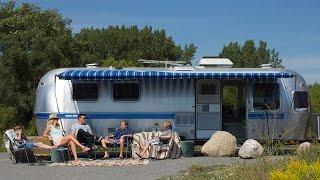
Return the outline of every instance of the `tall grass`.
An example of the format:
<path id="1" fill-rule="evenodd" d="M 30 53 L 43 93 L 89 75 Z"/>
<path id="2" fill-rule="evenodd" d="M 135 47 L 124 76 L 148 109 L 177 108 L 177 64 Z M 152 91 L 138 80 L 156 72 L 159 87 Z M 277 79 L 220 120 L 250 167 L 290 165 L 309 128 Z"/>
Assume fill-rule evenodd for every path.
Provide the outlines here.
<path id="1" fill-rule="evenodd" d="M 291 180 L 298 179 L 316 179 L 320 178 L 320 148 L 319 144 L 313 144 L 310 149 L 302 153 L 295 156 L 283 156 L 280 158 L 273 158 L 276 156 L 266 156 L 258 158 L 253 164 L 245 164 L 241 163 L 231 166 L 218 166 L 208 167 L 197 164 L 192 165 L 188 170 L 183 171 L 177 176 L 165 177 L 161 179 L 183 179 L 187 180 L 196 179 L 218 179 L 241 180 L 245 179 L 248 180 L 252 180 L 261 179 L 261 180 L 273 178 L 274 179 L 287 179 Z M 283 178 L 287 176 L 285 175 L 289 175 L 293 178 Z M 297 168 L 302 170 L 298 171 Z"/>

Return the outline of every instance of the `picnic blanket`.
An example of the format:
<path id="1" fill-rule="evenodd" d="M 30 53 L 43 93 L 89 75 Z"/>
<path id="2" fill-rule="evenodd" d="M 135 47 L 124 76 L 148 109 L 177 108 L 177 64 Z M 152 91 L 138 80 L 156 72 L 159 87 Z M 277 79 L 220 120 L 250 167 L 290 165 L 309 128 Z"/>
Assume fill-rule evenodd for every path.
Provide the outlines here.
<path id="1" fill-rule="evenodd" d="M 108 160 L 80 160 L 80 162 L 79 163 L 75 163 L 71 161 L 70 161 L 63 163 L 53 163 L 49 165 L 50 167 L 55 166 L 84 166 L 103 167 L 107 167 L 120 166 L 124 166 L 141 165 L 145 165 L 149 164 L 149 160 L 128 159 L 127 159 L 112 159 Z"/>

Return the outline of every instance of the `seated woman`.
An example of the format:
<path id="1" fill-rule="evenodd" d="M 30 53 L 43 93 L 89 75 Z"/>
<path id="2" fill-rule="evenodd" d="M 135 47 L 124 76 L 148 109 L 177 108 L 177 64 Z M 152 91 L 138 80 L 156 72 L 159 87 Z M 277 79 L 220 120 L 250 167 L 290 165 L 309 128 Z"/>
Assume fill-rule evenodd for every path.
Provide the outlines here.
<path id="1" fill-rule="evenodd" d="M 160 137 L 159 135 L 159 140 L 156 139 L 158 138 L 154 138 L 148 141 L 149 140 L 141 141 L 140 144 L 140 154 L 138 153 L 136 153 L 138 157 L 144 159 L 149 157 L 149 148 L 151 145 L 155 145 L 160 143 L 160 141 L 166 143 L 171 139 L 172 135 L 172 126 L 170 121 L 167 120 L 163 122 L 163 128 Z"/>
<path id="2" fill-rule="evenodd" d="M 38 148 L 46 149 L 50 150 L 50 149 L 54 148 L 54 146 L 50 146 L 45 144 L 41 142 L 35 142 L 27 140 L 27 137 L 23 134 L 22 130 L 22 126 L 21 125 L 17 125 L 13 127 L 14 133 L 14 140 L 13 138 L 15 145 L 19 148 L 24 148 L 31 149 L 35 147 L 40 147 Z"/>
<path id="3" fill-rule="evenodd" d="M 128 122 L 124 120 L 123 119 L 120 123 L 120 127 L 116 129 L 116 130 L 113 135 L 108 136 L 105 138 L 106 144 L 119 144 L 120 146 L 120 153 L 119 158 L 123 158 L 123 154 L 124 146 L 126 142 L 126 138 L 131 138 L 133 137 L 133 133 L 132 129 L 128 127 Z M 104 158 L 108 158 L 109 156 L 108 152 Z"/>
<path id="4" fill-rule="evenodd" d="M 81 148 L 83 152 L 89 151 L 91 149 L 89 148 L 84 146 L 79 143 L 79 142 L 74 136 L 70 135 L 64 136 L 64 133 L 60 126 L 58 122 L 58 118 L 56 114 L 50 114 L 49 119 L 47 125 L 47 127 L 42 135 L 47 137 L 51 140 L 52 140 L 55 147 L 64 146 L 70 146 L 71 148 L 71 150 L 74 156 L 75 162 L 79 162 L 79 160 L 77 156 L 76 147 L 77 146 Z"/>

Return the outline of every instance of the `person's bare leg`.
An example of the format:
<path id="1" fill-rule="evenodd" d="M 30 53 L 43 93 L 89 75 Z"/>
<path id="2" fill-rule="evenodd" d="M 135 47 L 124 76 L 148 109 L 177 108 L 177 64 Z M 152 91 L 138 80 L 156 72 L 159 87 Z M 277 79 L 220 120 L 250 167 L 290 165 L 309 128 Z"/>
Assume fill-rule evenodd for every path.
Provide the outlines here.
<path id="1" fill-rule="evenodd" d="M 119 140 L 120 148 L 120 153 L 119 158 L 123 158 L 124 142 L 125 142 L 124 138 L 120 138 Z"/>
<path id="2" fill-rule="evenodd" d="M 144 144 L 140 147 L 142 147 L 141 154 L 141 156 L 146 157 L 146 154 L 149 149 L 150 143 L 148 141 L 144 141 Z"/>
<path id="3" fill-rule="evenodd" d="M 80 142 L 73 137 L 75 136 L 69 135 L 64 137 L 61 139 L 60 145 L 64 145 L 68 143 L 70 142 L 68 141 L 73 141 L 75 145 L 79 146 L 83 151 L 88 151 L 91 149 L 89 148 L 84 146 L 79 143 Z"/>
<path id="4" fill-rule="evenodd" d="M 103 158 L 104 157 L 105 158 L 109 158 L 109 155 L 107 149 L 107 143 L 105 139 L 102 139 L 101 141 L 102 147 L 106 148 L 105 149 Z"/>
<path id="5" fill-rule="evenodd" d="M 41 142 L 37 142 L 35 143 L 37 147 L 44 149 L 50 150 L 50 149 L 54 148 L 54 146 L 50 146 L 45 144 Z"/>
<path id="6" fill-rule="evenodd" d="M 73 141 L 69 141 L 68 144 L 69 148 L 70 147 L 74 157 L 74 159 L 76 162 L 79 161 L 77 154 L 76 147 L 75 143 Z"/>

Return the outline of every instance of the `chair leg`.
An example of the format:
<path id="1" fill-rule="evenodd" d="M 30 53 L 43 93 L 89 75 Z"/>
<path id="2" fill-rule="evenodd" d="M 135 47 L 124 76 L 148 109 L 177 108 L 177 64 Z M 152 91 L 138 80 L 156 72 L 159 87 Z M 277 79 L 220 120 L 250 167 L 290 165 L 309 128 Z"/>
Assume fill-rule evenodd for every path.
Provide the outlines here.
<path id="1" fill-rule="evenodd" d="M 27 158 L 28 164 L 30 164 L 30 161 L 28 152 L 26 148 L 25 149 L 25 153 Z"/>
<path id="2" fill-rule="evenodd" d="M 70 162 L 71 160 L 71 158 L 70 153 L 68 148 L 67 152 L 69 160 Z"/>
<path id="3" fill-rule="evenodd" d="M 64 151 L 61 151 L 63 160 L 65 163 L 66 161 L 64 154 Z"/>

